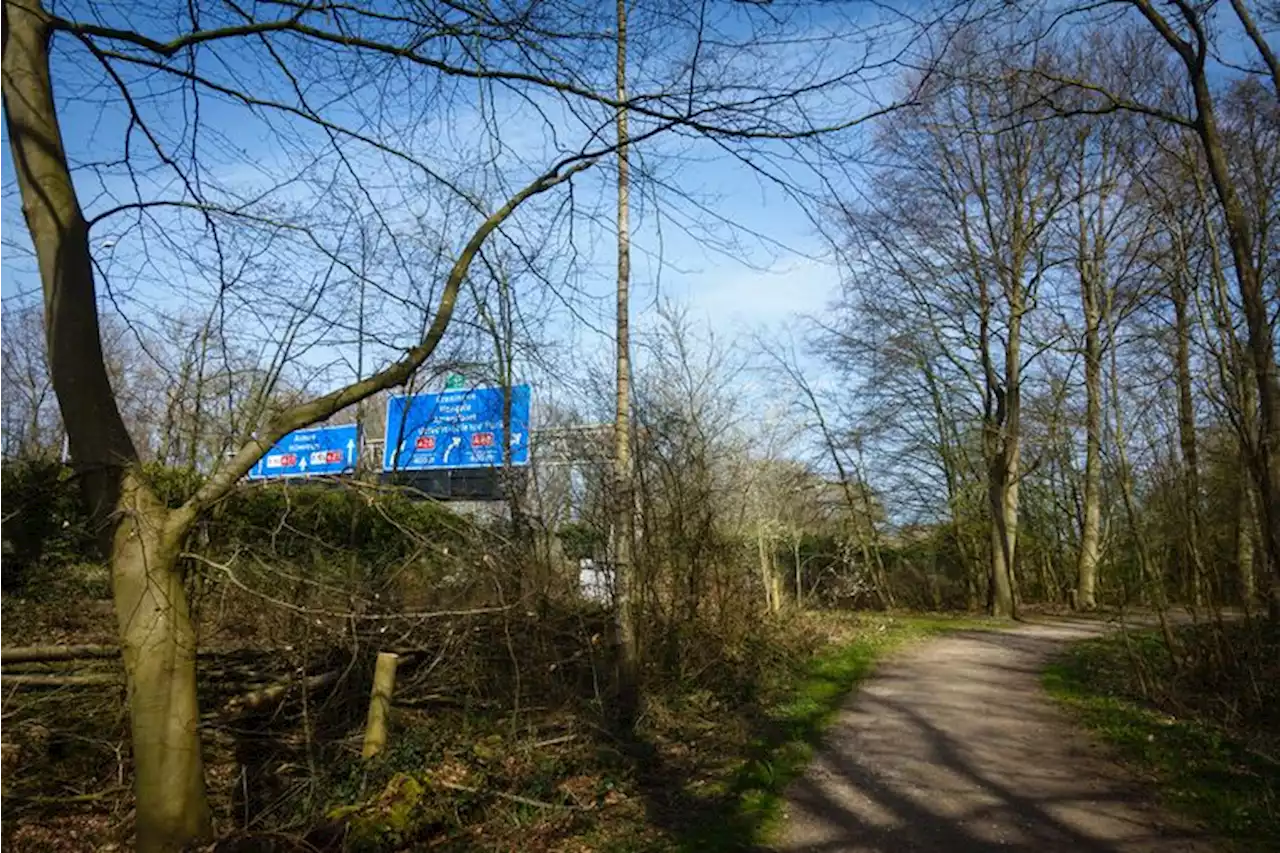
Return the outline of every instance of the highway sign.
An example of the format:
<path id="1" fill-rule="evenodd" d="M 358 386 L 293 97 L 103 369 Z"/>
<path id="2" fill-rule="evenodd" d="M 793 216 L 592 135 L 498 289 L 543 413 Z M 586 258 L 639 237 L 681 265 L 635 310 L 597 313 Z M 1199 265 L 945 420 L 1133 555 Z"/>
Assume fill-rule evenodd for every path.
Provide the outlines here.
<path id="1" fill-rule="evenodd" d="M 504 393 L 501 387 L 447 390 L 442 393 L 392 397 L 388 400 L 386 440 L 383 461 L 383 471 L 401 471 L 501 467 L 503 463 L 504 435 Z M 527 384 L 510 387 L 511 401 L 511 465 L 523 466 L 528 464 L 530 389 Z"/>
<path id="2" fill-rule="evenodd" d="M 358 427 L 354 424 L 305 428 L 291 433 L 280 440 L 249 472 L 249 479 L 263 479 L 331 475 L 351 472 L 355 470 L 359 445 Z"/>

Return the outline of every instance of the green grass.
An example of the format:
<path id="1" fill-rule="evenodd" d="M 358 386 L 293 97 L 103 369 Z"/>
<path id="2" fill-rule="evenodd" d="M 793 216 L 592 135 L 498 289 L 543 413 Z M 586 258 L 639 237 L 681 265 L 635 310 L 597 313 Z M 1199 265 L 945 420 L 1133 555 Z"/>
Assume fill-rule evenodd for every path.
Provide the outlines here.
<path id="1" fill-rule="evenodd" d="M 1121 638 L 1111 637 L 1077 644 L 1050 666 L 1042 680 L 1049 693 L 1076 713 L 1087 727 L 1116 749 L 1121 758 L 1154 782 L 1170 808 L 1200 823 L 1240 851 L 1280 851 L 1280 764 L 1251 750 L 1238 739 L 1217 726 L 1197 720 L 1175 718 L 1137 700 L 1122 685 L 1127 684 L 1125 650 Z M 1159 641 L 1141 636 L 1136 642 L 1146 646 Z"/>
<path id="2" fill-rule="evenodd" d="M 718 819 L 695 828 L 682 839 L 681 849 L 689 851 L 723 851 L 748 850 L 768 841 L 781 827 L 787 786 L 803 772 L 820 744 L 825 729 L 834 721 L 846 696 L 871 674 L 878 659 L 908 642 L 950 631 L 991 628 L 992 621 L 941 616 L 886 616 L 859 627 L 852 639 L 835 643 L 812 659 L 783 692 L 786 698 L 767 710 L 765 732 L 751 742 L 748 755 L 729 785 L 729 812 Z"/>

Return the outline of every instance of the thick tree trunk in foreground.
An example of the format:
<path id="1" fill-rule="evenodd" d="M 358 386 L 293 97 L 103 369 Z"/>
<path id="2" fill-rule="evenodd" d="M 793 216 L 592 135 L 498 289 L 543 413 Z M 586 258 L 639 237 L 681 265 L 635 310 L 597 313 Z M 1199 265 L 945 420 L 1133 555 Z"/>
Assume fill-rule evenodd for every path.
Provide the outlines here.
<path id="1" fill-rule="evenodd" d="M 205 794 L 196 685 L 196 641 L 181 573 L 177 569 L 178 556 L 187 527 L 178 513 L 169 512 L 132 472 L 125 475 L 120 504 L 126 519 L 117 530 L 111 558 L 113 587 L 128 686 L 137 807 L 137 848 L 142 851 L 172 851 L 211 834 L 211 817 Z"/>
<path id="2" fill-rule="evenodd" d="M 177 561 L 185 536 L 200 513 L 225 496 L 275 442 L 291 431 L 315 423 L 382 390 L 404 384 L 436 349 L 449 326 L 461 285 L 486 239 L 526 200 L 564 182 L 593 164 L 594 159 L 564 160 L 525 186 L 479 224 L 451 267 L 432 320 L 421 341 L 397 361 L 368 377 L 278 413 L 219 468 L 180 509 L 167 510 L 139 476 L 139 458 L 121 417 L 104 365 L 87 225 L 78 202 L 59 127 L 49 68 L 50 19 L 36 0 L 23 5 L 4 0 L 3 97 L 14 170 L 41 276 L 50 374 L 67 433 L 71 458 L 102 541 L 109 547 L 115 601 L 129 693 L 135 771 L 137 846 L 143 853 L 178 851 L 211 835 L 210 813 L 204 791 L 195 685 L 195 637 Z"/>
<path id="3" fill-rule="evenodd" d="M 43 11 L 34 1 L 28 6 L 4 3 L 3 96 L 13 163 L 41 275 L 51 376 L 68 436 L 71 457 L 102 541 L 109 542 L 114 594 L 129 695 L 137 809 L 137 849 L 145 853 L 179 850 L 212 834 L 204 784 L 196 700 L 195 641 L 176 558 L 193 514 L 168 511 L 137 476 L 138 457 L 118 410 L 104 365 L 86 223 L 76 196 L 58 124 L 49 69 L 49 27 Z"/>

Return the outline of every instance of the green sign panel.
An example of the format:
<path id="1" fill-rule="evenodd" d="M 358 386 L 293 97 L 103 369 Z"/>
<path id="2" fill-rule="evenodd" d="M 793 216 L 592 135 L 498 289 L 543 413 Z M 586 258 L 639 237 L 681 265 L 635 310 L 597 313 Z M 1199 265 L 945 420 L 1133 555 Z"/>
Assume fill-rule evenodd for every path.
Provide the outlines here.
<path id="1" fill-rule="evenodd" d="M 445 390 L 458 390 L 465 387 L 465 379 L 462 374 L 455 373 L 450 375 L 446 380 L 445 386 Z"/>

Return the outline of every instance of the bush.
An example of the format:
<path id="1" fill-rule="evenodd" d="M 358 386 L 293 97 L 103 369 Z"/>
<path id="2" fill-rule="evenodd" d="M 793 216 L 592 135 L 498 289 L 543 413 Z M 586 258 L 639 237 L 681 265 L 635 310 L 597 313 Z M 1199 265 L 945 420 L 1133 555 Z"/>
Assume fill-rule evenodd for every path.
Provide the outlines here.
<path id="1" fill-rule="evenodd" d="M 3 571 L 0 575 L 0 586 L 5 594 L 23 597 L 41 594 L 48 581 L 55 578 L 59 570 L 73 564 L 96 561 L 98 557 L 90 523 L 71 469 L 53 460 L 31 459 L 7 462 L 0 469 L 0 490 L 3 494 Z"/>
<path id="2" fill-rule="evenodd" d="M 569 522 L 560 526 L 556 533 L 566 557 L 573 560 L 599 557 L 603 554 L 607 541 L 606 533 L 598 528 L 584 522 Z"/>
<path id="3" fill-rule="evenodd" d="M 424 537 L 440 548 L 463 544 L 469 525 L 457 515 L 431 501 L 413 500 L 403 492 L 365 493 L 340 481 L 331 483 L 279 484 L 253 484 L 238 489 L 202 524 L 203 544 L 215 553 L 239 546 L 268 549 L 275 558 L 310 561 L 321 554 L 332 555 L 341 552 L 344 558 L 359 564 L 373 577 L 380 568 L 403 561 L 417 551 Z"/>
<path id="4" fill-rule="evenodd" d="M 403 560 L 416 548 L 415 540 L 428 537 L 443 547 L 464 542 L 469 524 L 435 502 L 414 500 L 402 492 L 363 493 L 340 482 L 295 484 L 248 484 L 236 490 L 198 527 L 199 547 L 216 554 L 242 547 L 264 547 L 280 558 L 310 559 L 316 550 L 354 552 L 359 563 L 377 566 Z M 70 467 L 49 460 L 25 460 L 5 463 L 2 470 L 5 513 L 3 518 L 4 592 L 22 595 L 32 572 L 41 566 L 52 569 L 75 564 L 99 562 L 100 556 L 74 475 Z M 159 498 L 172 508 L 182 505 L 205 480 L 198 472 L 148 464 L 143 473 Z"/>

